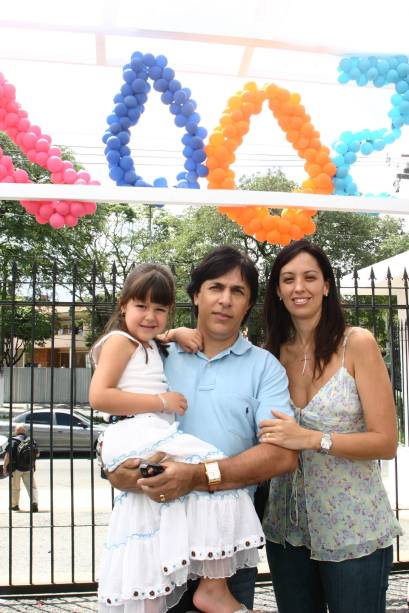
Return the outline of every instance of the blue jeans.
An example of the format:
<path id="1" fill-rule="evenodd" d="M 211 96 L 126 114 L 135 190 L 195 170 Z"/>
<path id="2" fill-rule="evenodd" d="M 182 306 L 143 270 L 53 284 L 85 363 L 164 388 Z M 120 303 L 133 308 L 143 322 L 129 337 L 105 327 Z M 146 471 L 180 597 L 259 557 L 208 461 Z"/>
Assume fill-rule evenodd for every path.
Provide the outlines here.
<path id="1" fill-rule="evenodd" d="M 386 609 L 386 595 L 389 574 L 393 559 L 393 546 L 377 550 L 369 555 L 339 562 L 327 562 L 310 559 L 310 551 L 305 547 L 294 547 L 288 543 L 284 546 L 267 541 L 267 556 L 279 613 L 326 613 L 328 608 L 329 613 L 384 613 Z"/>
<path id="2" fill-rule="evenodd" d="M 230 591 L 233 595 L 240 603 L 245 604 L 247 608 L 252 609 L 254 600 L 255 584 L 257 573 L 257 568 L 246 568 L 240 570 L 233 576 L 227 579 Z M 193 604 L 193 595 L 199 581 L 190 581 L 188 584 L 188 588 L 179 603 L 170 609 L 169 609 L 168 613 L 184 613 L 196 610 Z"/>

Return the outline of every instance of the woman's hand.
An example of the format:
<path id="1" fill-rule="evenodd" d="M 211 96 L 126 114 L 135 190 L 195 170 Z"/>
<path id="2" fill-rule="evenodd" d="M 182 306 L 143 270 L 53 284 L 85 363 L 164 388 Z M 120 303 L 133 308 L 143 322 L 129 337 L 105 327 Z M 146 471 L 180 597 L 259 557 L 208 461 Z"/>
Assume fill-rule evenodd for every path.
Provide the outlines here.
<path id="1" fill-rule="evenodd" d="M 277 410 L 272 410 L 272 414 L 277 418 L 264 420 L 259 425 L 260 430 L 258 435 L 261 443 L 267 443 L 276 445 L 293 450 L 298 450 L 314 448 L 313 440 L 314 436 L 320 434 L 302 427 L 293 418 L 282 412 Z"/>
<path id="2" fill-rule="evenodd" d="M 201 333 L 197 329 L 193 329 L 185 327 L 180 327 L 172 330 L 171 340 L 177 342 L 182 348 L 185 352 L 195 353 L 201 350 L 203 346 L 203 341 Z"/>

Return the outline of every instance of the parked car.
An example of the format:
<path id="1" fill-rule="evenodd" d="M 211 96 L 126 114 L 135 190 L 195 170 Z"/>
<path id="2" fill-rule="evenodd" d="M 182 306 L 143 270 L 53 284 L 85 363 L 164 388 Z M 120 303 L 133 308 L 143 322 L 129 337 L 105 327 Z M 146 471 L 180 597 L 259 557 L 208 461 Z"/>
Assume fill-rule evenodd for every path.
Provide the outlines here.
<path id="1" fill-rule="evenodd" d="M 50 426 L 52 422 L 53 446 L 53 451 L 69 451 L 70 447 L 71 425 L 72 429 L 73 451 L 85 451 L 89 450 L 91 446 L 95 449 L 98 437 L 104 430 L 106 426 L 100 423 L 93 423 L 92 434 L 91 440 L 91 420 L 76 410 L 71 414 L 70 410 L 57 408 L 51 413 L 50 409 L 34 409 L 32 413 L 29 411 L 23 413 L 13 418 L 12 429 L 14 431 L 16 424 L 22 424 L 26 425 L 28 434 L 30 431 L 30 424 L 33 423 L 33 437 L 36 441 L 40 451 L 50 452 Z M 0 434 L 7 436 L 9 435 L 9 422 L 5 420 L 0 425 Z"/>

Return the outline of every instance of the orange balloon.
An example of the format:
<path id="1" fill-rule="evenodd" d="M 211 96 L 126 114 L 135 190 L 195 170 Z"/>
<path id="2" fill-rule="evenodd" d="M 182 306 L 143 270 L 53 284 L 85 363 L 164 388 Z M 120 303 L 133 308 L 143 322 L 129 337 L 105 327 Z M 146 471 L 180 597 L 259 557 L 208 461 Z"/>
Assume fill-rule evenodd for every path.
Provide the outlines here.
<path id="1" fill-rule="evenodd" d="M 272 230 L 268 232 L 266 237 L 268 242 L 272 243 L 273 244 L 279 243 L 281 236 L 278 230 Z"/>

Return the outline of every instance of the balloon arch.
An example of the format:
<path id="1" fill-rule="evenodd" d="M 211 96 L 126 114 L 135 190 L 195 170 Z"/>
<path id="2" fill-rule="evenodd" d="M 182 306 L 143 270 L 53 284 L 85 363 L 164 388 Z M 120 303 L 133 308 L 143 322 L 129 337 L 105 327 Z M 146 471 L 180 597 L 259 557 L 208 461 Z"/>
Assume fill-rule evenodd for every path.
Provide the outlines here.
<path id="1" fill-rule="evenodd" d="M 320 141 L 320 135 L 301 101 L 301 96 L 269 82 L 261 88 L 254 82 L 245 83 L 243 89 L 230 97 L 217 125 L 206 142 L 207 130 L 199 124 L 201 119 L 190 89 L 181 85 L 165 56 L 136 51 L 122 70 L 123 83 L 114 98 L 114 107 L 107 119 L 107 127 L 103 136 L 110 177 L 116 184 L 138 187 L 168 187 L 167 180 L 160 176 L 150 184 L 136 172 L 129 145 L 130 131 L 139 121 L 152 88 L 157 91 L 173 116 L 175 125 L 183 130 L 182 142 L 185 161 L 183 170 L 176 176 L 175 186 L 184 189 L 200 189 L 199 178 L 206 178 L 208 189 L 235 189 L 235 174 L 231 167 L 235 160 L 235 153 L 250 129 L 251 116 L 261 112 L 265 102 L 289 142 L 305 162 L 306 177 L 299 191 L 306 194 L 328 194 L 359 196 L 360 192 L 352 177 L 351 169 L 359 153 L 366 156 L 382 150 L 400 137 L 402 127 L 409 124 L 409 61 L 407 55 L 355 57 L 345 57 L 340 61 L 338 81 L 343 84 L 353 81 L 361 87 L 371 84 L 379 88 L 393 83 L 395 91 L 391 98 L 392 107 L 388 113 L 390 127 L 376 130 L 364 129 L 358 132 L 344 131 L 332 145 L 332 151 Z M 4 131 L 22 151 L 28 159 L 49 171 L 51 182 L 57 184 L 99 185 L 86 171 L 76 171 L 71 162 L 62 160 L 60 148 L 52 145 L 51 137 L 42 133 L 41 128 L 30 123 L 27 113 L 16 100 L 15 88 L 0 74 L 0 131 Z M 315 232 L 314 216 L 317 211 L 310 209 L 284 208 L 280 215 L 272 214 L 267 206 L 224 207 L 219 207 L 220 212 L 241 225 L 245 233 L 261 241 L 283 245 Z M 35 201 L 23 200 L 20 204 L 42 224 L 49 224 L 54 228 L 77 225 L 79 217 L 95 213 L 96 203 L 70 200 Z M 27 171 L 14 167 L 13 160 L 0 149 L 0 183 L 30 183 Z"/>

